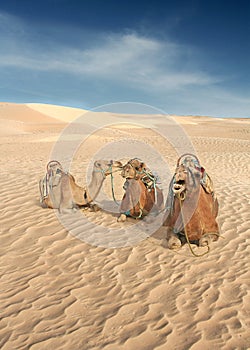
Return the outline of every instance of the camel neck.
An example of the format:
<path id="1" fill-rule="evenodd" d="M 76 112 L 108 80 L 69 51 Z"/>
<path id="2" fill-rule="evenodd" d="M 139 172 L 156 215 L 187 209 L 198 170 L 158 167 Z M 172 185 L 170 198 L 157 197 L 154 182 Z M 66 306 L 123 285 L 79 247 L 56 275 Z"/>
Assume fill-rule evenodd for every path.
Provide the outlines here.
<path id="1" fill-rule="evenodd" d="M 103 182 L 105 179 L 105 177 L 102 172 L 94 171 L 92 173 L 92 178 L 90 183 L 87 188 L 88 196 L 91 200 L 92 201 L 96 198 L 99 193 L 102 186 Z"/>

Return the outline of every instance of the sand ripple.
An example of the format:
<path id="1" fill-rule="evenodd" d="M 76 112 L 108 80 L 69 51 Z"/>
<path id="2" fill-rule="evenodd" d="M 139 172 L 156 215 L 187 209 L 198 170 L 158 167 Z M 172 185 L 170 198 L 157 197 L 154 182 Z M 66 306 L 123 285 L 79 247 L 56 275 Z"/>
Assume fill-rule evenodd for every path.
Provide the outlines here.
<path id="1" fill-rule="evenodd" d="M 201 159 L 213 177 L 220 204 L 219 221 L 223 238 L 212 244 L 210 253 L 206 256 L 196 259 L 191 256 L 187 246 L 176 252 L 164 248 L 164 229 L 160 229 L 151 237 L 142 241 L 133 247 L 105 248 L 90 245 L 70 235 L 58 221 L 53 210 L 42 209 L 39 205 L 37 184 L 49 155 L 51 145 L 44 142 L 39 143 L 39 135 L 33 135 L 34 143 L 29 135 L 20 142 L 14 138 L 1 145 L 3 154 L 9 155 L 1 158 L 1 222 L 0 269 L 1 283 L 0 306 L 1 313 L 0 348 L 4 350 L 15 349 L 80 349 L 128 350 L 205 349 L 247 349 L 249 338 L 249 264 L 248 252 L 250 227 L 249 192 L 249 141 L 200 137 L 193 138 Z M 116 218 L 107 212 L 85 214 L 97 223 L 117 227 Z M 126 229 L 131 228 L 129 222 Z"/>

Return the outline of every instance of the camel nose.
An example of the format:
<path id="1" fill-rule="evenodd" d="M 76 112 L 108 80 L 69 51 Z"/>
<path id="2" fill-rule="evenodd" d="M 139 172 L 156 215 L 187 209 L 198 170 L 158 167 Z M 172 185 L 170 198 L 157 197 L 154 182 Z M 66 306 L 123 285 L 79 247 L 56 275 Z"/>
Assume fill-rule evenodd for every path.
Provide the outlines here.
<path id="1" fill-rule="evenodd" d="M 180 179 L 180 174 L 178 172 L 175 177 L 176 182 L 178 182 Z"/>

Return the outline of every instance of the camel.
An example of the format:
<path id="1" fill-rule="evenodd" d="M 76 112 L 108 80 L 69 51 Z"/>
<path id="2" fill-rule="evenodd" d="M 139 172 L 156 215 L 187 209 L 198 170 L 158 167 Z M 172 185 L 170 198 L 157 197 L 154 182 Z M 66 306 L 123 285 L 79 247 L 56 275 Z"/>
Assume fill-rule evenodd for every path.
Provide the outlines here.
<path id="1" fill-rule="evenodd" d="M 190 247 L 190 242 L 198 244 L 200 246 L 209 246 L 210 242 L 218 240 L 219 234 L 219 228 L 216 219 L 219 207 L 217 199 L 213 189 L 213 184 L 211 179 L 203 167 L 201 167 L 198 158 L 191 154 L 184 154 L 178 159 L 175 173 L 169 186 L 169 191 L 166 206 L 166 212 L 163 224 L 166 228 L 168 248 L 172 249 L 179 248 L 183 243 L 187 242 Z"/>
<path id="2" fill-rule="evenodd" d="M 138 218 L 142 218 L 147 215 L 151 212 L 157 213 L 163 209 L 163 193 L 161 189 L 157 186 L 157 178 L 147 167 L 145 163 L 136 158 L 134 158 L 124 165 L 121 174 L 126 180 L 124 186 L 125 191 L 120 207 L 120 215 L 118 218 L 118 222 L 124 222 L 128 216 L 138 219 Z"/>
<path id="3" fill-rule="evenodd" d="M 74 177 L 70 174 L 64 171 L 61 165 L 58 161 L 50 161 L 47 166 L 47 172 L 44 178 L 40 180 L 39 184 L 40 194 L 40 201 L 43 207 L 58 209 L 60 213 L 69 210 L 74 210 L 79 207 L 90 207 L 94 205 L 92 203 L 97 196 L 106 177 L 112 173 L 113 168 L 122 168 L 122 163 L 115 161 L 98 160 L 94 163 L 91 182 L 86 189 L 76 184 Z"/>

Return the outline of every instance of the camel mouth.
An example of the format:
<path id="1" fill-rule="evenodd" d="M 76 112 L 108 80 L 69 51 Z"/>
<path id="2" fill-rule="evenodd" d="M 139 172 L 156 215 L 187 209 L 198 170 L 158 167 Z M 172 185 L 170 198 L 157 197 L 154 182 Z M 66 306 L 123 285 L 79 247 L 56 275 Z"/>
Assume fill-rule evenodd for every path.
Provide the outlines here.
<path id="1" fill-rule="evenodd" d="M 123 166 L 123 164 L 119 161 L 111 160 L 109 164 L 108 165 L 108 169 L 106 169 L 105 174 L 104 172 L 105 176 L 111 175 L 114 171 L 115 172 L 122 170 Z"/>
<path id="2" fill-rule="evenodd" d="M 112 161 L 111 162 L 112 167 L 122 169 L 123 167 L 123 166 L 122 162 L 118 161 L 114 161 L 116 160 Z"/>
<path id="3" fill-rule="evenodd" d="M 112 174 L 114 172 L 120 171 L 121 168 L 122 170 L 122 164 L 120 161 L 116 161 L 110 160 L 111 161 L 103 160 L 98 160 L 94 162 L 94 168 L 95 168 L 94 172 L 97 172 L 102 173 L 103 177 L 105 177 Z"/>
<path id="4" fill-rule="evenodd" d="M 180 180 L 176 182 L 173 186 L 173 192 L 176 193 L 180 193 L 184 191 L 185 191 L 186 187 L 185 185 L 185 181 L 184 180 Z"/>

